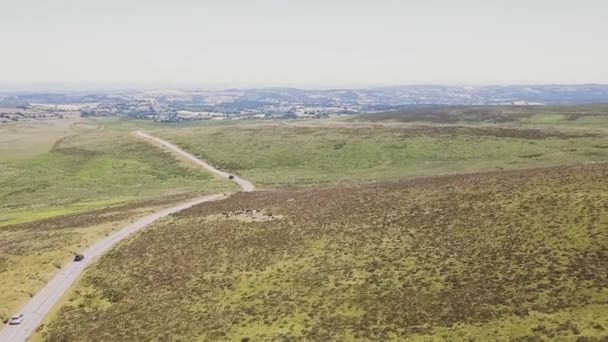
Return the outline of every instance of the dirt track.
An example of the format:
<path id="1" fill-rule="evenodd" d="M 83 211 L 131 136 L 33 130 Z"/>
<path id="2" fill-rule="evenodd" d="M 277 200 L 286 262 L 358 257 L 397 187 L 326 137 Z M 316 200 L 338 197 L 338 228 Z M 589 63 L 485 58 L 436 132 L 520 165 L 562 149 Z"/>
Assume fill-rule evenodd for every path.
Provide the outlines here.
<path id="1" fill-rule="evenodd" d="M 224 178 L 230 179 L 231 174 L 217 169 L 211 165 L 203 161 L 183 150 L 177 146 L 164 140 L 155 137 L 141 131 L 136 131 L 135 134 L 140 137 L 147 139 L 164 146 L 176 153 L 184 157 L 190 161 L 202 167 L 208 171 L 221 177 Z M 233 181 L 240 187 L 243 192 L 250 192 L 255 190 L 255 186 L 250 182 L 239 177 L 233 174 Z"/>

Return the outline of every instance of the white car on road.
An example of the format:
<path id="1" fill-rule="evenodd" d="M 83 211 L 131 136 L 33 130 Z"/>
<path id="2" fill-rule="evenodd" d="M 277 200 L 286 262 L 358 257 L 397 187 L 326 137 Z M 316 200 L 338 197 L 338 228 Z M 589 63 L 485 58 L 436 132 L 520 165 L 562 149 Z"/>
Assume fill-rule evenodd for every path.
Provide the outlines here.
<path id="1" fill-rule="evenodd" d="M 23 321 L 24 315 L 22 314 L 19 315 L 11 317 L 8 324 L 11 325 L 18 325 L 22 323 Z"/>

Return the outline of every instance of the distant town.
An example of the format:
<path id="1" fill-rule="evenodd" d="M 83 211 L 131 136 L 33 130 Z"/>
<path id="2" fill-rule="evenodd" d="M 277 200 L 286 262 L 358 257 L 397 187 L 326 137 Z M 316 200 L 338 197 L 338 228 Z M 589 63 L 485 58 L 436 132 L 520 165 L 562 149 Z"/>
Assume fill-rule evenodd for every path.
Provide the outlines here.
<path id="1" fill-rule="evenodd" d="M 53 119 L 77 115 L 84 117 L 126 117 L 165 122 L 204 120 L 287 119 L 325 118 L 334 116 L 391 111 L 418 106 L 477 106 L 508 105 L 519 106 L 592 103 L 608 103 L 608 85 L 543 85 L 533 86 L 514 85 L 510 86 L 403 86 L 361 89 L 306 90 L 290 88 L 232 89 L 217 91 L 189 89 L 88 92 L 0 92 L 0 122 Z"/>

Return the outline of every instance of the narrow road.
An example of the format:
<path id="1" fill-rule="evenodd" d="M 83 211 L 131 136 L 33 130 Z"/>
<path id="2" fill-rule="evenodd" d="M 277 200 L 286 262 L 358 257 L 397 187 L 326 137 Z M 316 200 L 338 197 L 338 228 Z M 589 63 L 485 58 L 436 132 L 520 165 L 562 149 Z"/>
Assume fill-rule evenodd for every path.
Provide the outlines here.
<path id="1" fill-rule="evenodd" d="M 85 259 L 80 262 L 73 262 L 69 264 L 56 274 L 22 309 L 20 313 L 24 315 L 24 319 L 22 324 L 13 326 L 7 325 L 0 333 L 0 341 L 5 342 L 18 342 L 25 341 L 37 328 L 45 316 L 62 296 L 77 279 L 87 266 L 110 249 L 116 244 L 136 232 L 146 227 L 157 220 L 169 215 L 191 207 L 200 203 L 218 200 L 226 197 L 223 195 L 212 195 L 193 200 L 158 212 L 142 218 L 128 226 L 98 241 L 83 252 Z"/>
<path id="2" fill-rule="evenodd" d="M 192 162 L 202 167 L 208 171 L 221 177 L 225 178 L 229 178 L 231 174 L 217 169 L 211 165 L 203 161 L 183 150 L 177 146 L 171 143 L 166 141 L 150 135 L 141 131 L 136 131 L 135 134 L 141 137 L 155 142 L 164 146 L 186 158 Z M 243 192 L 250 192 L 255 190 L 255 186 L 250 182 L 239 177 L 234 175 L 232 180 L 237 183 Z"/>
<path id="3" fill-rule="evenodd" d="M 219 200 L 226 197 L 225 195 L 212 195 L 193 200 L 158 212 L 147 216 L 100 240 L 83 252 L 85 259 L 80 262 L 72 262 L 61 270 L 23 307 L 19 313 L 24 315 L 24 320 L 20 325 L 6 326 L 0 332 L 0 342 L 22 342 L 32 335 L 45 317 L 52 308 L 73 284 L 86 268 L 90 264 L 118 243 L 134 233 L 143 229 L 159 219 L 201 203 Z M 230 179 L 230 174 L 220 170 L 186 152 L 175 145 L 137 130 L 136 135 L 163 145 L 212 173 L 224 178 Z M 255 187 L 252 183 L 235 175 L 231 180 L 238 184 L 242 191 L 247 192 L 254 191 Z"/>

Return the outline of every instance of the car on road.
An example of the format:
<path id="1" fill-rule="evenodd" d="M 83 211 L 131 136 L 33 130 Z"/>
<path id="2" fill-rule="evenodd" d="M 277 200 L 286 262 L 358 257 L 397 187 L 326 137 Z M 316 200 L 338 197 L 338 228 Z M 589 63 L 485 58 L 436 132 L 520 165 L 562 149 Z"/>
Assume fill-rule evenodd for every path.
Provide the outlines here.
<path id="1" fill-rule="evenodd" d="M 232 180 L 233 178 L 234 180 L 234 176 L 233 175 L 229 175 L 229 177 L 228 178 Z"/>
<path id="2" fill-rule="evenodd" d="M 10 325 L 18 325 L 22 323 L 23 321 L 24 315 L 22 314 L 19 315 L 11 317 L 8 323 Z"/>
<path id="3" fill-rule="evenodd" d="M 82 261 L 84 259 L 84 255 L 83 254 L 79 254 L 75 256 L 74 261 L 77 262 Z"/>

